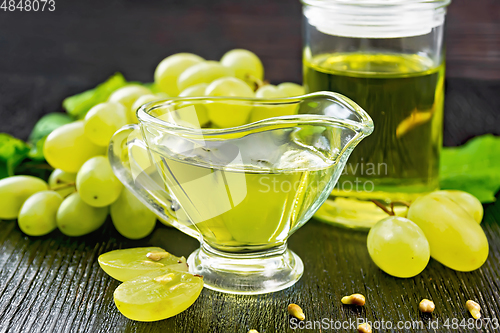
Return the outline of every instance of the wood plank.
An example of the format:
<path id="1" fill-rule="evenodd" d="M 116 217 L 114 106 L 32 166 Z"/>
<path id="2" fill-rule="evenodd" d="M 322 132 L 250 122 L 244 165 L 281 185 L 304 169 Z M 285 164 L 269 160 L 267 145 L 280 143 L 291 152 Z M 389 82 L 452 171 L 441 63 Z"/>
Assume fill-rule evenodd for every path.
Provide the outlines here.
<path id="1" fill-rule="evenodd" d="M 178 255 L 188 255 L 196 246 L 196 241 L 175 230 L 159 224 L 152 235 L 141 241 L 130 241 L 119 236 L 110 224 L 101 230 L 82 238 L 68 238 L 56 232 L 43 238 L 24 237 L 14 222 L 0 222 L 0 230 L 12 230 L 9 237 L 0 244 L 9 257 L 0 274 L 2 290 L 0 300 L 0 332 L 112 332 L 245 332 L 252 327 L 262 332 L 291 332 L 286 307 L 291 301 L 300 304 L 309 320 L 354 321 L 358 318 L 391 321 L 395 326 L 397 321 L 420 321 L 426 325 L 436 320 L 442 325 L 448 320 L 469 320 L 470 316 L 464 306 L 468 298 L 480 302 L 484 318 L 498 318 L 500 313 L 498 301 L 500 297 L 500 253 L 499 234 L 500 203 L 487 206 L 483 226 L 490 243 L 490 255 L 485 265 L 477 271 L 466 273 L 452 271 L 433 260 L 422 274 L 410 279 L 398 279 L 383 273 L 371 262 L 366 249 L 366 234 L 311 221 L 290 238 L 290 246 L 305 262 L 305 273 L 301 280 L 289 289 L 269 295 L 248 296 L 226 295 L 205 289 L 195 304 L 186 311 L 171 319 L 150 323 L 140 323 L 128 320 L 118 312 L 113 302 L 113 290 L 120 284 L 104 274 L 96 262 L 98 255 L 111 249 L 143 245 L 163 246 Z M 361 308 L 340 305 L 340 297 L 359 291 L 367 297 L 367 304 Z M 418 303 L 423 298 L 430 298 L 436 303 L 436 310 L 431 316 L 419 314 Z M 418 331 L 431 332 L 457 331 L 441 326 L 439 330 L 425 328 Z M 482 331 L 494 332 L 491 328 Z"/>
<path id="2" fill-rule="evenodd" d="M 109 221 L 105 227 L 85 237 L 70 238 L 56 232 L 44 237 L 28 237 L 21 233 L 15 221 L 0 221 L 0 332 L 244 332 L 252 328 L 265 332 L 291 332 L 286 307 L 291 301 L 300 304 L 310 320 L 329 319 L 346 322 L 362 318 L 370 320 L 420 321 L 426 325 L 438 321 L 439 328 L 377 330 L 382 331 L 455 332 L 472 330 L 442 326 L 446 320 L 471 320 L 464 306 L 466 300 L 473 299 L 481 303 L 483 317 L 500 320 L 500 203 L 487 205 L 483 226 L 490 243 L 490 256 L 481 269 L 470 273 L 455 272 L 432 260 L 424 272 L 413 279 L 399 279 L 386 275 L 371 262 L 366 249 L 366 234 L 311 221 L 290 238 L 290 246 L 305 262 L 305 274 L 294 287 L 274 294 L 254 296 L 235 296 L 204 290 L 194 305 L 176 317 L 153 323 L 139 323 L 128 320 L 117 311 L 113 301 L 113 291 L 120 283 L 105 274 L 95 260 L 101 253 L 118 248 L 152 245 L 161 246 L 176 254 L 186 256 L 198 246 L 197 241 L 159 223 L 152 235 L 140 241 L 127 240 L 117 234 Z M 85 2 L 58 2 L 58 11 L 41 16 L 36 13 L 0 13 L 0 131 L 26 139 L 33 125 L 43 114 L 61 109 L 61 102 L 64 97 L 92 87 L 116 71 L 123 71 L 130 80 L 150 81 L 155 66 L 161 58 L 175 52 L 188 51 L 216 60 L 228 49 L 242 47 L 255 51 L 263 60 L 267 72 L 266 77 L 276 83 L 283 81 L 301 82 L 300 1 L 252 1 L 206 0 L 175 2 L 135 2 L 120 0 L 109 2 L 90 0 Z M 500 81 L 467 80 L 459 78 L 500 79 L 500 3 L 496 0 L 462 0 L 453 2 L 449 10 L 447 31 L 448 51 L 446 103 L 444 145 L 459 145 L 471 137 L 485 133 L 500 133 Z M 360 291 L 367 297 L 367 304 L 362 309 L 340 305 L 341 296 Z M 431 315 L 421 315 L 417 309 L 419 300 L 425 297 L 433 299 L 438 309 Z M 498 332 L 490 326 L 481 332 Z M 337 331 L 355 331 L 350 328 Z"/>

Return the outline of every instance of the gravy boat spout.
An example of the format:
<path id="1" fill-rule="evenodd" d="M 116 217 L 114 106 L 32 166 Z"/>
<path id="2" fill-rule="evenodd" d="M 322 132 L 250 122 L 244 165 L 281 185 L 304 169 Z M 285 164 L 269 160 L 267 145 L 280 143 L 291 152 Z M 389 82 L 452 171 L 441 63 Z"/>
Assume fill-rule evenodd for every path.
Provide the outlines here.
<path id="1" fill-rule="evenodd" d="M 176 98 L 149 103 L 141 107 L 137 114 L 140 124 L 125 126 L 114 135 L 109 148 L 109 157 L 116 175 L 139 199 L 157 214 L 159 218 L 200 241 L 201 247 L 189 256 L 188 260 L 191 272 L 203 275 L 206 287 L 223 292 L 241 294 L 260 294 L 284 289 L 294 284 L 302 276 L 303 264 L 299 257 L 286 248 L 287 239 L 308 220 L 328 197 L 339 177 L 351 152 L 361 140 L 373 131 L 373 121 L 361 108 L 344 96 L 329 92 L 320 92 L 291 98 L 273 99 L 255 99 L 216 97 Z"/>

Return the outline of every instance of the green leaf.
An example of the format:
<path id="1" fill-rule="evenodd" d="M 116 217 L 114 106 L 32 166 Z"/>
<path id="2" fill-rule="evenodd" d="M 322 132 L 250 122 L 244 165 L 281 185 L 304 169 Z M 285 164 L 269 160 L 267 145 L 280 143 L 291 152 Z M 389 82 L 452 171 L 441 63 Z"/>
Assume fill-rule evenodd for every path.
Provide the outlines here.
<path id="1" fill-rule="evenodd" d="M 13 137 L 5 133 L 0 133 L 0 179 L 14 175 L 15 168 L 26 158 L 30 150 L 29 146 L 23 141 Z"/>
<path id="2" fill-rule="evenodd" d="M 442 189 L 455 189 L 465 191 L 471 193 L 484 203 L 494 202 L 496 193 L 500 190 L 500 138 L 489 134 L 470 139 L 464 146 L 457 147 L 443 148 L 440 161 L 440 184 Z"/>
<path id="3" fill-rule="evenodd" d="M 41 161 L 45 160 L 45 158 L 43 152 L 43 147 L 45 142 L 48 135 L 42 138 L 29 146 L 31 146 L 28 156 L 29 158 L 36 161 Z"/>
<path id="4" fill-rule="evenodd" d="M 74 120 L 66 114 L 62 113 L 58 113 L 54 112 L 55 113 L 50 113 L 45 115 L 41 118 L 39 120 L 35 125 L 29 137 L 29 142 L 35 145 L 38 141 L 45 137 L 49 134 L 55 129 L 61 126 L 72 122 Z"/>
<path id="5" fill-rule="evenodd" d="M 121 73 L 116 73 L 103 83 L 100 84 L 95 88 L 67 98 L 63 102 L 64 109 L 71 115 L 79 119 L 84 118 L 86 114 L 91 108 L 97 104 L 104 102 L 108 99 L 112 92 L 128 84 L 127 82 Z"/>

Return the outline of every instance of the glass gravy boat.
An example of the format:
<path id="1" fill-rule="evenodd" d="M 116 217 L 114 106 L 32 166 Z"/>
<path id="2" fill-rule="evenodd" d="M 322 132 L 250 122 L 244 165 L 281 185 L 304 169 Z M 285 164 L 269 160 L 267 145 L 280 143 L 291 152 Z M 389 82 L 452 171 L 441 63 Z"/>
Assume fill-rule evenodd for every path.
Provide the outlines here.
<path id="1" fill-rule="evenodd" d="M 259 294 L 277 291 L 289 287 L 299 280 L 303 272 L 303 264 L 300 258 L 286 247 L 287 238 L 307 222 L 327 198 L 338 179 L 351 152 L 361 140 L 373 131 L 373 123 L 367 113 L 349 99 L 339 94 L 328 92 L 319 92 L 293 98 L 273 99 L 253 99 L 220 97 L 176 98 L 146 104 L 137 111 L 139 125 L 128 125 L 119 130 L 112 139 L 109 148 L 109 158 L 114 171 L 123 184 L 164 221 L 200 241 L 201 247 L 189 256 L 188 261 L 192 273 L 203 275 L 206 287 L 218 291 L 237 294 Z M 204 128 L 209 118 L 227 128 Z"/>

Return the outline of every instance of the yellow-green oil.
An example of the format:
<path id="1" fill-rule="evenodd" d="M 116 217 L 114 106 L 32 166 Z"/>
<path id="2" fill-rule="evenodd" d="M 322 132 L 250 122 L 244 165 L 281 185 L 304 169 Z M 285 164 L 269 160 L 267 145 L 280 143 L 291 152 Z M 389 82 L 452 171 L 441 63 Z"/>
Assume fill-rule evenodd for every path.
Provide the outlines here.
<path id="1" fill-rule="evenodd" d="M 162 177 L 170 192 L 183 207 L 176 217 L 179 222 L 199 232 L 210 246 L 220 250 L 245 251 L 245 249 L 264 249 L 283 244 L 291 233 L 309 218 L 315 203 L 324 192 L 335 170 L 334 165 L 322 165 L 315 169 L 283 171 L 277 170 L 237 169 L 178 160 L 153 151 L 152 155 L 160 169 Z"/>
<path id="2" fill-rule="evenodd" d="M 352 153 L 341 177 L 330 198 L 316 215 L 321 218 L 353 227 L 368 227 L 385 214 L 372 203 L 372 199 L 382 200 L 388 203 L 396 201 L 410 201 L 422 194 L 438 188 L 439 155 L 442 139 L 444 63 L 437 64 L 427 57 L 414 54 L 405 55 L 397 54 L 362 53 L 321 54 L 310 59 L 304 59 L 304 84 L 307 92 L 322 91 L 331 91 L 340 93 L 350 98 L 364 109 L 374 121 L 375 129 L 372 135 L 363 140 Z"/>

